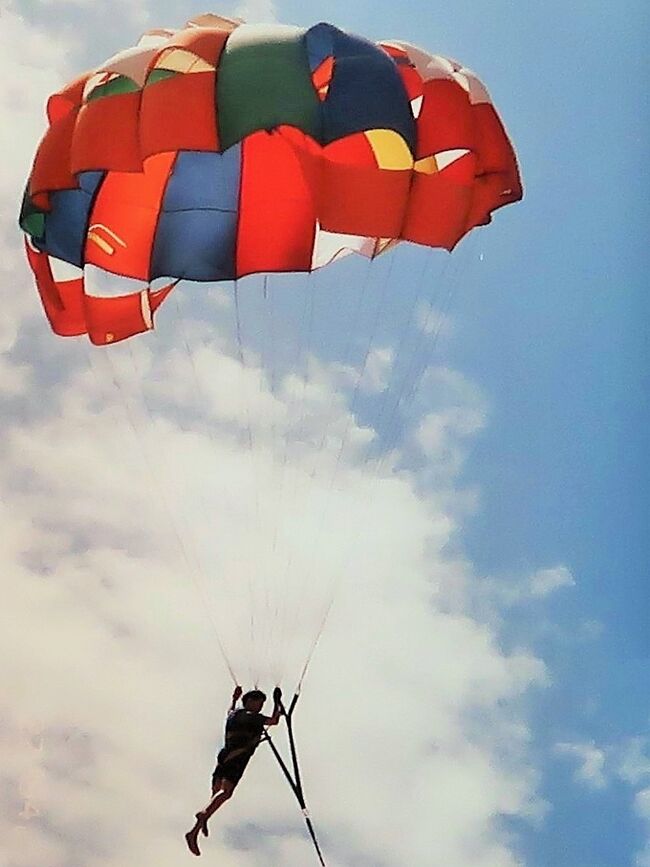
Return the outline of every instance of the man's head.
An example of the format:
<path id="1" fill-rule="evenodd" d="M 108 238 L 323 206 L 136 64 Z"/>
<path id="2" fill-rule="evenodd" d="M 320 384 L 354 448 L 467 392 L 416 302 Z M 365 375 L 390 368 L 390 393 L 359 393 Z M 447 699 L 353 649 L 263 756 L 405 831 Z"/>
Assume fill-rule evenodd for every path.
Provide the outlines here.
<path id="1" fill-rule="evenodd" d="M 262 691 L 255 689 L 244 694 L 242 698 L 242 706 L 248 711 L 255 713 L 259 713 L 261 710 L 266 700 L 266 696 Z"/>

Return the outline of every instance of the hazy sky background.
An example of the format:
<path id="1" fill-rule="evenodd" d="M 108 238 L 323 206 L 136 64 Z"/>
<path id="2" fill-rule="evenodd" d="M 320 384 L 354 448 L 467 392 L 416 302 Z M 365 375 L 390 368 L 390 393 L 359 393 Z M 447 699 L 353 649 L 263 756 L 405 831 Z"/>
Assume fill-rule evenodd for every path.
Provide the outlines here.
<path id="1" fill-rule="evenodd" d="M 0 263 L 6 308 L 0 322 L 1 564 L 4 624 L 0 632 L 0 867 L 170 867 L 190 861 L 181 836 L 204 799 L 231 683 L 220 661 L 211 622 L 246 604 L 246 584 L 264 574 L 282 574 L 291 611 L 260 644 L 306 639 L 320 612 L 318 592 L 297 596 L 307 574 L 314 589 L 341 577 L 336 606 L 307 680 L 298 719 L 307 789 L 330 867 L 650 867 L 650 766 L 648 722 L 648 374 L 647 5 L 598 2 L 327 3 L 248 3 L 212 11 L 306 26 L 322 19 L 372 38 L 400 38 L 465 62 L 485 81 L 517 147 L 525 186 L 525 201 L 500 212 L 450 257 L 402 247 L 375 264 L 351 345 L 343 331 L 367 274 L 364 261 L 347 261 L 306 279 L 272 278 L 277 331 L 272 345 L 260 278 L 241 283 L 246 365 L 241 367 L 234 339 L 232 296 L 227 288 L 199 295 L 187 287 L 158 314 L 158 332 L 103 352 L 50 335 L 23 259 L 16 215 L 50 92 L 158 25 L 177 26 L 206 9 L 199 3 L 0 2 L 0 151 Z M 260 750 L 235 798 L 217 818 L 203 856 L 228 867 L 302 867 L 313 862 L 298 811 L 269 756 Z M 425 370 L 398 426 L 382 401 L 400 382 L 409 353 L 396 354 L 402 334 Z M 380 442 L 397 440 L 398 453 L 376 477 L 362 463 L 373 428 Z M 336 448 L 317 449 L 324 433 L 348 440 L 331 485 Z M 357 374 L 371 332 L 374 346 L 362 381 Z M 247 644 L 236 620 L 228 645 Z M 411 319 L 409 302 L 422 287 L 422 298 Z M 373 323 L 383 292 L 385 304 L 378 329 Z"/>

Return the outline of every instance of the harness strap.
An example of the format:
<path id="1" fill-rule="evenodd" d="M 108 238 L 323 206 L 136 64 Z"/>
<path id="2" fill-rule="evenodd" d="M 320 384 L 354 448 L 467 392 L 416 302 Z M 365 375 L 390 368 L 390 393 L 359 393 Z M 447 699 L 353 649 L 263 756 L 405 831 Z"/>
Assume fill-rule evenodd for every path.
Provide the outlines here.
<path id="1" fill-rule="evenodd" d="M 302 812 L 310 837 L 313 843 L 320 865 L 326 867 L 323 855 L 305 801 L 301 778 L 296 746 L 292 726 L 292 716 L 299 696 L 297 692 L 293 697 L 288 713 L 280 701 L 280 711 L 286 722 L 293 769 L 293 776 L 289 770 L 287 764 L 278 750 L 267 730 L 266 729 L 262 738 L 268 743 L 282 771 L 294 794 Z"/>

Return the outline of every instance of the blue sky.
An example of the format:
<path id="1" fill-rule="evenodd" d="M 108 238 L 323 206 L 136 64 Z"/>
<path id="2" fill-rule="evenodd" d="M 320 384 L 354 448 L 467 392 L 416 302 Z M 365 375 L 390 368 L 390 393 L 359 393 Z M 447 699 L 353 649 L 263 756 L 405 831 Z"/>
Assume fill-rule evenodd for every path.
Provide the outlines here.
<path id="1" fill-rule="evenodd" d="M 490 402 L 490 422 L 471 449 L 464 477 L 481 488 L 481 506 L 463 527 L 463 543 L 480 572 L 509 574 L 537 563 L 568 563 L 577 583 L 554 602 L 548 614 L 561 628 L 563 635 L 534 640 L 551 668 L 554 684 L 534 705 L 539 750 L 547 749 L 557 740 L 576 738 L 605 743 L 647 732 L 650 634 L 648 515 L 650 511 L 650 466 L 648 448 L 650 364 L 648 283 L 650 212 L 646 165 L 649 115 L 646 89 L 650 70 L 646 47 L 650 10 L 644 3 L 497 3 L 424 4 L 328 4 L 329 19 L 378 38 L 389 33 L 461 57 L 485 78 L 517 147 L 526 190 L 524 202 L 501 212 L 476 244 L 485 254 L 469 285 L 460 285 L 452 306 L 458 335 L 444 346 L 443 358 L 481 386 Z M 531 867 L 611 867 L 633 863 L 644 829 L 629 813 L 630 788 L 619 782 L 592 793 L 571 781 L 571 764 L 559 758 L 545 766 L 543 790 L 553 808 L 538 830 L 523 830 L 523 850 Z M 585 619 L 602 623 L 601 635 L 585 648 L 571 646 L 570 633 Z M 282 3 L 279 18 L 303 23 L 320 15 L 315 4 Z M 521 624 L 509 627 L 521 639 Z"/>
<path id="2" fill-rule="evenodd" d="M 472 62 L 491 83 L 517 145 L 526 187 L 525 202 L 500 216 L 489 239 L 490 251 L 475 285 L 459 292 L 455 309 L 464 335 L 448 349 L 453 362 L 486 390 L 492 406 L 490 421 L 467 462 L 466 476 L 480 483 L 482 507 L 464 528 L 464 540 L 474 562 L 487 572 L 510 572 L 532 562 L 567 562 L 577 585 L 554 603 L 553 617 L 569 634 L 579 620 L 593 618 L 603 624 L 602 636 L 588 648 L 572 650 L 569 641 L 539 641 L 556 683 L 535 707 L 540 749 L 557 739 L 576 737 L 605 742 L 647 731 L 649 624 L 647 515 L 650 511 L 648 459 L 648 233 L 650 218 L 642 157 L 650 120 L 642 82 L 649 80 L 644 44 L 649 9 L 643 4 L 588 3 L 572 4 L 490 3 L 485 41 L 477 40 L 475 6 L 455 5 L 453 23 L 472 46 Z M 554 808 L 539 830 L 523 834 L 530 865 L 632 864 L 643 830 L 628 816 L 629 788 L 619 784 L 591 794 L 572 784 L 568 764 L 559 760 L 546 768 L 544 790 Z M 587 713 L 583 708 L 590 697 L 598 705 Z"/>
<path id="3" fill-rule="evenodd" d="M 424 295 L 440 306 L 451 283 L 450 328 L 422 358 L 454 372 L 455 379 L 426 380 L 399 432 L 408 439 L 429 408 L 469 405 L 470 436 L 458 435 L 463 458 L 456 471 L 427 476 L 423 456 L 404 446 L 403 466 L 414 470 L 414 488 L 437 498 L 440 486 L 453 504 L 438 513 L 459 523 L 441 548 L 472 563 L 472 616 L 486 625 L 505 660 L 523 649 L 545 665 L 547 684 L 529 687 L 511 709 L 513 720 L 526 719 L 528 760 L 539 775 L 535 792 L 547 804 L 532 821 L 522 807 L 499 821 L 522 867 L 648 867 L 650 818 L 641 796 L 650 784 L 643 751 L 648 749 L 649 625 L 647 516 L 650 511 L 650 479 L 647 445 L 650 374 L 647 283 L 650 265 L 647 166 L 650 8 L 643 2 L 515 2 L 479 0 L 451 4 L 367 2 L 281 2 L 248 4 L 249 11 L 271 11 L 282 22 L 308 25 L 322 19 L 372 38 L 400 38 L 463 61 L 485 81 L 518 151 L 525 189 L 524 201 L 496 213 L 493 224 L 462 243 L 447 264 L 444 255 L 403 248 L 373 264 L 372 281 L 348 358 L 340 322 L 350 319 L 356 291 L 366 278 L 366 262 L 348 260 L 300 281 L 313 295 L 316 313 L 309 344 L 322 363 L 360 363 L 384 282 L 393 289 L 373 343 L 395 346 L 399 324 L 426 265 Z M 105 15 L 83 1 L 66 11 L 57 2 L 7 4 L 44 33 L 74 42 L 68 61 L 76 71 L 133 42 L 149 24 L 175 25 L 204 10 L 201 3 L 137 5 L 143 19 Z M 288 351 L 306 315 L 291 279 L 271 278 L 279 310 L 288 315 L 285 351 L 278 341 L 276 364 L 303 377 L 307 362 Z M 265 321 L 260 278 L 242 282 L 242 316 L 248 352 L 263 347 L 252 335 Z M 382 436 L 393 436 L 376 418 L 382 397 L 371 390 L 358 393 L 353 409 Z M 562 568 L 564 578 L 553 592 L 523 592 L 522 576 Z M 23 365 L 35 342 L 33 311 L 19 311 L 28 321 L 8 358 Z M 158 316 L 162 342 L 172 338 L 178 319 L 171 305 Z M 213 314 L 224 323 L 233 312 L 225 306 Z M 194 301 L 183 295 L 179 302 L 185 313 Z M 445 558 L 436 551 L 436 568 L 445 569 Z M 270 416 L 260 413 L 260 437 Z M 326 400 L 331 412 L 338 391 Z M 85 358 L 79 347 L 68 358 Z M 145 349 L 137 364 L 149 364 Z M 419 332 L 411 323 L 410 342 Z"/>

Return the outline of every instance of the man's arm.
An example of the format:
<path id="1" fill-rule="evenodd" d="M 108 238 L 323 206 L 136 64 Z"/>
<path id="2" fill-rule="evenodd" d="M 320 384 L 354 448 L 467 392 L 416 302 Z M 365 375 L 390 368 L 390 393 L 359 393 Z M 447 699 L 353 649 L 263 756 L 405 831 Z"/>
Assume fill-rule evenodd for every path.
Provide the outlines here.
<path id="1" fill-rule="evenodd" d="M 268 727 L 278 725 L 281 715 L 281 703 L 282 693 L 280 687 L 276 687 L 273 692 L 274 703 L 273 712 L 271 717 L 265 717 L 265 726 Z"/>
<path id="2" fill-rule="evenodd" d="M 241 686 L 237 685 L 234 690 L 232 696 L 232 702 L 229 711 L 234 712 L 238 700 L 242 694 L 242 690 Z"/>

